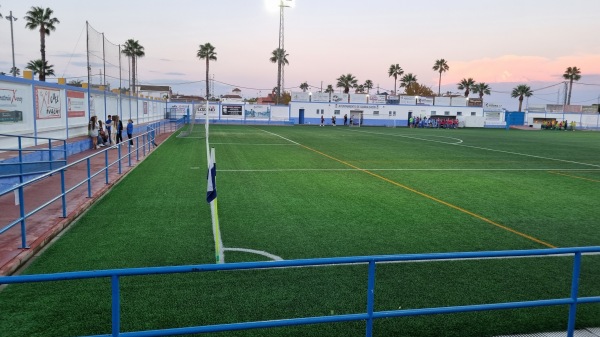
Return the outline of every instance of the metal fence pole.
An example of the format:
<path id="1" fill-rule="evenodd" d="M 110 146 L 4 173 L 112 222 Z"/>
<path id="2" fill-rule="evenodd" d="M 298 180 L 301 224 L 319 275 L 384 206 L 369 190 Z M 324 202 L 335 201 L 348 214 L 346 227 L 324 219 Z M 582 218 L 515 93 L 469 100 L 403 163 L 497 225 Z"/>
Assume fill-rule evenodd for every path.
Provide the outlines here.
<path id="1" fill-rule="evenodd" d="M 366 337 L 371 337 L 373 332 L 373 323 L 374 301 L 375 275 L 375 260 L 369 261 L 368 278 L 367 306 L 367 310 L 368 318 L 366 322 Z"/>
<path id="2" fill-rule="evenodd" d="M 122 174 L 121 156 L 121 143 L 119 143 L 117 147 L 118 157 L 118 173 L 121 174 Z"/>
<path id="3" fill-rule="evenodd" d="M 91 190 L 91 175 L 90 158 L 88 158 L 86 159 L 87 167 L 87 176 L 88 194 L 88 198 L 91 198 L 92 195 Z"/>
<path id="4" fill-rule="evenodd" d="M 576 252 L 574 257 L 571 290 L 571 298 L 572 302 L 569 307 L 569 315 L 567 333 L 567 337 L 573 337 L 575 328 L 576 316 L 577 301 L 578 297 L 579 279 L 580 274 L 581 256 L 581 252 Z"/>
<path id="5" fill-rule="evenodd" d="M 64 169 L 61 169 L 60 173 L 61 175 L 61 189 L 62 209 L 62 217 L 65 218 L 66 218 L 67 214 L 66 209 L 66 201 L 65 184 L 65 180 Z"/>
<path id="6" fill-rule="evenodd" d="M 109 175 L 108 168 L 109 168 L 108 161 L 108 149 L 104 151 L 105 153 L 105 183 L 108 184 L 109 182 Z"/>
<path id="7" fill-rule="evenodd" d="M 112 314 L 112 336 L 117 337 L 119 336 L 120 328 L 120 299 L 119 278 L 117 275 L 112 275 L 111 279 L 112 301 L 112 306 L 111 310 Z"/>

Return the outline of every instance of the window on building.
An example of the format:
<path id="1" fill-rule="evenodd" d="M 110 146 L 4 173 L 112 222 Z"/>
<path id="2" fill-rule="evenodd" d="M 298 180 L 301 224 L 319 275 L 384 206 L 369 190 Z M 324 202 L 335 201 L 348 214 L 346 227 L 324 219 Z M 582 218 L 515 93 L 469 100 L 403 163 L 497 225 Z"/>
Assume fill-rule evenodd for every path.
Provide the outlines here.
<path id="1" fill-rule="evenodd" d="M 316 109 L 317 116 L 318 115 L 320 114 L 320 110 L 318 109 Z"/>
<path id="2" fill-rule="evenodd" d="M 375 111 L 374 110 L 373 115 L 379 115 L 379 111 Z"/>
<path id="3" fill-rule="evenodd" d="M 393 116 L 396 116 L 396 111 L 393 111 Z"/>
<path id="4" fill-rule="evenodd" d="M 450 115 L 450 111 L 444 111 L 444 115 L 447 115 L 445 116 Z"/>
<path id="5" fill-rule="evenodd" d="M 392 116 L 392 111 L 389 111 L 389 116 Z"/>
<path id="6" fill-rule="evenodd" d="M 430 114 L 431 115 L 433 116 L 437 114 L 437 112 L 435 111 L 431 111 Z"/>
<path id="7" fill-rule="evenodd" d="M 323 116 L 324 112 L 324 109 L 321 109 L 321 113 Z"/>
<path id="8" fill-rule="evenodd" d="M 471 112 L 471 116 L 476 116 L 476 112 Z"/>
<path id="9" fill-rule="evenodd" d="M 340 115 L 340 110 L 334 110 L 334 115 Z"/>
<path id="10" fill-rule="evenodd" d="M 458 111 L 457 114 L 457 116 L 462 116 L 462 112 L 460 111 Z"/>

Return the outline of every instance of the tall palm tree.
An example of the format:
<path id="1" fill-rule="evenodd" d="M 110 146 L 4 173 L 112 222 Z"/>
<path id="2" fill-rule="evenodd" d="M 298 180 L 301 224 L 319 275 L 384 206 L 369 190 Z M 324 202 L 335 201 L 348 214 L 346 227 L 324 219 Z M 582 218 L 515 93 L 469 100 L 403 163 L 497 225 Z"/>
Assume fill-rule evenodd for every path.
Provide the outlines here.
<path id="1" fill-rule="evenodd" d="M 363 86 L 367 90 L 367 94 L 369 94 L 371 89 L 373 89 L 373 82 L 370 80 L 366 80 Z"/>
<path id="2" fill-rule="evenodd" d="M 209 64 L 210 60 L 217 61 L 217 55 L 215 51 L 215 47 L 208 43 L 203 44 L 205 45 L 200 45 L 197 53 L 197 57 L 202 60 L 202 59 L 206 59 L 206 99 L 208 100 L 210 96 L 209 89 Z"/>
<path id="3" fill-rule="evenodd" d="M 309 86 L 307 82 L 304 82 L 299 85 L 301 86 L 299 86 L 302 91 L 305 92 L 308 90 Z"/>
<path id="4" fill-rule="evenodd" d="M 344 88 L 344 93 L 349 93 L 350 88 L 356 88 L 357 86 L 357 79 L 352 74 L 348 73 L 347 75 L 342 75 L 336 80 L 338 81 L 336 85 L 336 86 L 340 88 Z"/>
<path id="5" fill-rule="evenodd" d="M 415 83 L 417 83 L 417 77 L 411 73 L 408 73 L 401 78 L 401 87 L 405 87 L 406 89 L 404 90 L 410 90 L 411 86 Z"/>
<path id="6" fill-rule="evenodd" d="M 393 64 L 389 66 L 388 73 L 389 77 L 394 77 L 395 81 L 394 86 L 394 94 L 396 94 L 397 86 L 397 80 L 398 76 L 400 76 L 404 74 L 404 73 L 403 69 L 398 65 L 400 64 Z"/>
<path id="7" fill-rule="evenodd" d="M 441 79 L 442 73 L 448 71 L 449 67 L 446 60 L 444 59 L 438 59 L 440 60 L 436 60 L 434 66 L 433 65 L 433 70 L 439 72 L 438 94 L 439 97 L 441 94 Z"/>
<path id="8" fill-rule="evenodd" d="M 281 80 L 282 82 L 281 75 L 281 68 L 285 65 L 289 64 L 289 62 L 287 58 L 288 55 L 285 50 L 280 48 L 276 48 L 276 49 L 272 51 L 272 55 L 269 60 L 273 63 L 277 63 L 278 68 L 277 85 L 276 96 L 277 94 L 277 104 L 279 99 L 281 95 Z"/>
<path id="9" fill-rule="evenodd" d="M 355 92 L 355 93 L 359 94 L 357 93 L 363 93 L 365 92 L 365 88 L 363 84 L 361 84 L 357 86 Z"/>
<path id="10" fill-rule="evenodd" d="M 18 67 L 11 67 L 10 72 L 14 77 L 19 76 L 21 71 L 20 70 Z"/>
<path id="11" fill-rule="evenodd" d="M 331 94 L 332 92 L 333 94 L 334 90 L 333 85 L 329 84 L 328 86 L 327 84 L 327 87 L 324 92 L 327 93 Z"/>
<path id="12" fill-rule="evenodd" d="M 472 77 L 467 79 L 463 78 L 457 85 L 459 90 L 465 90 L 465 97 L 467 97 L 468 98 L 470 91 L 475 82 Z"/>
<path id="13" fill-rule="evenodd" d="M 473 92 L 474 93 L 479 94 L 479 98 L 482 99 L 484 95 L 490 95 L 491 93 L 491 89 L 489 85 L 483 82 L 481 82 L 473 85 L 471 88 Z"/>
<path id="14" fill-rule="evenodd" d="M 61 22 L 56 18 L 51 16 L 53 15 L 53 9 L 33 6 L 26 14 L 25 18 L 26 22 L 26 28 L 34 30 L 39 28 L 40 38 L 41 66 L 45 67 L 46 63 L 45 40 L 46 35 L 50 36 L 50 32 L 56 29 L 55 25 Z M 41 68 L 39 81 L 45 81 L 45 76 L 48 72 Z"/>
<path id="15" fill-rule="evenodd" d="M 511 94 L 512 99 L 513 98 L 517 98 L 518 96 L 519 103 L 519 107 L 518 111 L 521 112 L 523 98 L 532 96 L 533 92 L 532 92 L 530 87 L 524 84 L 521 84 L 514 88 Z"/>
<path id="16" fill-rule="evenodd" d="M 573 81 L 577 81 L 581 79 L 581 71 L 579 68 L 575 67 L 568 67 L 563 75 L 563 79 L 569 80 L 569 86 L 568 99 L 566 105 L 570 105 L 572 90 Z"/>
<path id="17" fill-rule="evenodd" d="M 137 58 L 145 56 L 144 47 L 140 45 L 138 41 L 133 39 L 128 39 L 125 43 L 123 48 L 122 53 L 130 58 L 131 62 L 131 75 L 132 93 L 135 94 L 136 90 Z"/>
<path id="18" fill-rule="evenodd" d="M 53 65 L 48 65 L 47 62 L 43 63 L 42 60 L 38 59 L 37 60 L 33 60 L 28 62 L 26 69 L 30 70 L 33 72 L 34 76 L 38 75 L 40 81 L 47 76 L 54 76 L 55 74 L 53 69 Z"/>

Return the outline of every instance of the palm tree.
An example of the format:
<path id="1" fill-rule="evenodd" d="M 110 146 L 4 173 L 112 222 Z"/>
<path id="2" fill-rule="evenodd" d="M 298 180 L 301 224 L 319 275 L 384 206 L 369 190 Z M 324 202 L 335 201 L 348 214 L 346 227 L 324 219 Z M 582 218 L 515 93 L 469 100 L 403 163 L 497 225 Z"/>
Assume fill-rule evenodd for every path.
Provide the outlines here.
<path id="1" fill-rule="evenodd" d="M 217 61 L 217 55 L 215 51 L 215 47 L 208 43 L 203 44 L 205 45 L 200 45 L 200 48 L 197 53 L 197 58 L 206 60 L 206 99 L 208 100 L 210 96 L 209 89 L 209 64 L 210 60 Z"/>
<path id="2" fill-rule="evenodd" d="M 20 69 L 17 67 L 11 67 L 10 72 L 10 73 L 15 77 L 20 75 Z"/>
<path id="3" fill-rule="evenodd" d="M 82 80 L 72 80 L 68 82 L 67 85 L 77 87 L 81 87 L 82 85 Z"/>
<path id="4" fill-rule="evenodd" d="M 475 82 L 472 78 L 464 79 L 464 78 L 457 84 L 459 90 L 465 90 L 465 97 L 467 97 L 468 98 L 470 91 Z"/>
<path id="5" fill-rule="evenodd" d="M 302 91 L 305 92 L 308 90 L 309 86 L 307 82 L 304 82 L 299 85 L 301 86 L 299 86 Z"/>
<path id="6" fill-rule="evenodd" d="M 346 75 L 342 75 L 336 80 L 338 81 L 336 86 L 340 88 L 344 88 L 344 93 L 349 93 L 350 88 L 356 88 L 357 86 L 357 79 L 350 73 Z"/>
<path id="7" fill-rule="evenodd" d="M 53 65 L 48 65 L 46 60 L 44 65 L 43 61 L 39 59 L 37 60 L 29 61 L 29 62 L 25 68 L 32 71 L 34 75 L 39 75 L 39 81 L 43 81 L 42 78 L 44 78 L 44 80 L 46 76 L 54 76 L 55 74 L 53 69 Z"/>
<path id="8" fill-rule="evenodd" d="M 325 93 L 329 93 L 330 94 L 334 92 L 334 90 L 333 85 L 329 84 L 325 90 Z"/>
<path id="9" fill-rule="evenodd" d="M 53 10 L 49 8 L 33 7 L 26 13 L 25 20 L 27 20 L 26 27 L 32 30 L 39 29 L 40 36 L 41 66 L 45 67 L 46 63 L 45 42 L 45 36 L 50 34 L 50 32 L 56 29 L 55 25 L 61 22 L 57 18 L 52 18 Z M 40 72 L 40 81 L 45 81 L 45 76 L 48 72 L 42 68 Z"/>
<path id="10" fill-rule="evenodd" d="M 521 84 L 514 88 L 511 94 L 512 99 L 513 98 L 517 98 L 518 96 L 519 102 L 519 107 L 518 111 L 521 112 L 523 98 L 532 96 L 533 92 L 532 92 L 530 87 L 524 84 Z"/>
<path id="11" fill-rule="evenodd" d="M 388 73 L 389 77 L 394 77 L 395 81 L 394 88 L 394 94 L 396 94 L 397 84 L 397 80 L 398 76 L 400 76 L 404 74 L 404 73 L 403 69 L 398 65 L 400 64 L 392 64 L 388 70 Z"/>
<path id="12" fill-rule="evenodd" d="M 363 84 L 361 84 L 357 86 L 355 92 L 355 93 L 359 94 L 357 93 L 363 93 L 365 92 L 365 88 Z"/>
<path id="13" fill-rule="evenodd" d="M 366 80 L 363 86 L 367 90 L 367 94 L 369 94 L 371 89 L 373 88 L 373 82 L 370 80 Z"/>
<path id="14" fill-rule="evenodd" d="M 136 68 L 137 63 L 136 61 L 138 57 L 142 57 L 145 56 L 144 47 L 140 45 L 138 41 L 133 39 L 128 39 L 125 43 L 123 48 L 122 53 L 129 57 L 131 60 L 132 91 L 134 95 L 136 91 L 136 80 L 137 66 Z"/>
<path id="15" fill-rule="evenodd" d="M 484 95 L 490 95 L 491 93 L 491 89 L 489 85 L 483 82 L 479 83 L 477 83 L 472 86 L 471 88 L 473 92 L 474 93 L 479 94 L 479 98 L 482 99 Z"/>
<path id="16" fill-rule="evenodd" d="M 449 67 L 446 60 L 444 59 L 438 59 L 440 60 L 436 60 L 434 66 L 433 65 L 433 70 L 439 72 L 438 94 L 439 97 L 441 94 L 441 77 L 442 73 L 448 71 Z"/>
<path id="17" fill-rule="evenodd" d="M 567 103 L 565 104 L 570 105 L 572 90 L 573 81 L 577 81 L 581 79 L 581 71 L 579 68 L 575 67 L 568 67 L 563 75 L 563 79 L 569 80 L 569 89 Z"/>
<path id="18" fill-rule="evenodd" d="M 276 96 L 277 94 L 277 103 L 279 103 L 279 98 L 281 95 L 281 68 L 285 65 L 289 64 L 289 61 L 287 59 L 288 54 L 286 54 L 286 51 L 280 48 L 276 48 L 276 49 L 272 51 L 272 55 L 270 59 L 271 63 L 277 63 L 278 68 L 277 85 Z"/>
<path id="19" fill-rule="evenodd" d="M 404 90 L 410 90 L 411 86 L 413 83 L 417 83 L 417 80 L 416 75 L 411 74 L 413 73 L 408 73 L 401 78 L 401 87 L 405 87 L 406 89 Z"/>

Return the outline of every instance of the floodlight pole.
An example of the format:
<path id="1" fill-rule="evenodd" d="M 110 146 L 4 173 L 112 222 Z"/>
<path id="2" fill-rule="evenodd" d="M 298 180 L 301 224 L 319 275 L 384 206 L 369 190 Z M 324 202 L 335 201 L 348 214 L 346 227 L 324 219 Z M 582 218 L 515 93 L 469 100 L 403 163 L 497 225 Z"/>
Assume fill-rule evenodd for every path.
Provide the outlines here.
<path id="1" fill-rule="evenodd" d="M 12 70 L 13 77 L 16 77 L 15 55 L 14 50 L 14 42 L 13 23 L 15 21 L 17 21 L 17 18 L 12 15 L 12 11 L 10 11 L 10 15 L 5 18 L 10 21 L 11 35 L 12 56 L 12 62 L 13 66 L 11 70 Z"/>

